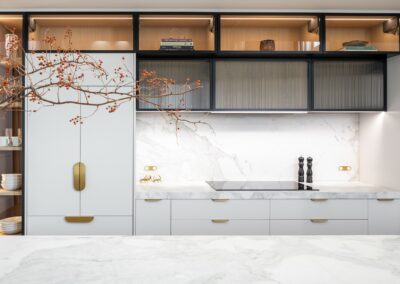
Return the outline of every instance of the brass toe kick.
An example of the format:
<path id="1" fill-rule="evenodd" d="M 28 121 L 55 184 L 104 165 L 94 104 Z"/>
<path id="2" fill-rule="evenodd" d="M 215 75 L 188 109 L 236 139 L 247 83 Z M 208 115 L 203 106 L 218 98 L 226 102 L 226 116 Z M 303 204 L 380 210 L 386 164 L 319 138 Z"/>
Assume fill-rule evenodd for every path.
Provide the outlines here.
<path id="1" fill-rule="evenodd" d="M 93 221 L 94 217 L 95 216 L 65 216 L 64 218 L 66 222 L 73 223 L 89 223 Z"/>

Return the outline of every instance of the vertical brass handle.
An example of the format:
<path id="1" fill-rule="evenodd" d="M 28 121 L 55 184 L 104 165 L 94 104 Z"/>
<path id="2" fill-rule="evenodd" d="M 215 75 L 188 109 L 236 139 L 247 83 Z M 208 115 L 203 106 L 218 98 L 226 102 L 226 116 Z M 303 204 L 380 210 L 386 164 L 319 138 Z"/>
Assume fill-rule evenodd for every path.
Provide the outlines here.
<path id="1" fill-rule="evenodd" d="M 81 191 L 85 189 L 86 183 L 85 184 L 86 176 L 86 167 L 84 163 L 80 162 L 77 163 L 73 165 L 73 181 L 74 189 L 77 191 Z"/>

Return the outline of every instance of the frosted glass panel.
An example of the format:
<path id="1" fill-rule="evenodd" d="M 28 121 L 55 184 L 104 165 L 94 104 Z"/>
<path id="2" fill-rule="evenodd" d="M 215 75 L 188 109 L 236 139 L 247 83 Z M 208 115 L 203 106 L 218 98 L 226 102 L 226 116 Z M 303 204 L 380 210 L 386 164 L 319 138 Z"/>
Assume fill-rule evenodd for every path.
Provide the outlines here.
<path id="1" fill-rule="evenodd" d="M 308 89 L 307 78 L 307 63 L 303 61 L 218 61 L 216 67 L 216 109 L 252 109 L 256 110 L 279 109 L 307 109 L 307 93 Z"/>
<path id="2" fill-rule="evenodd" d="M 320 61 L 314 63 L 314 108 L 322 110 L 326 109 L 341 110 L 358 110 L 381 109 L 384 107 L 384 64 L 380 61 L 336 61 L 334 62 Z"/>
<path id="3" fill-rule="evenodd" d="M 139 65 L 141 74 L 143 70 L 151 71 L 155 71 L 159 77 L 164 77 L 175 80 L 176 84 L 171 85 L 171 92 L 176 93 L 180 93 L 186 89 L 185 83 L 188 78 L 191 81 L 200 80 L 201 84 L 201 88 L 192 91 L 184 95 L 163 97 L 150 99 L 148 100 L 159 105 L 160 105 L 162 109 L 208 109 L 210 106 L 210 66 L 208 61 L 191 61 L 187 60 L 183 61 L 179 60 L 172 61 L 168 60 L 140 60 Z M 145 102 L 139 102 L 140 109 L 154 109 L 154 106 Z"/>

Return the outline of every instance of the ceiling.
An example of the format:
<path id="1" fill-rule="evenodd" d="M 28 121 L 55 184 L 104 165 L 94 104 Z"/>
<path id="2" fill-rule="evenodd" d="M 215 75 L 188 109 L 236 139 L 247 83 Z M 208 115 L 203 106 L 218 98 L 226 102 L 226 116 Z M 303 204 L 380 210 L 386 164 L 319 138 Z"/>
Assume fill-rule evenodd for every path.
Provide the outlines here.
<path id="1" fill-rule="evenodd" d="M 234 10 L 249 11 L 258 11 L 277 10 L 282 11 L 287 10 L 328 11 L 337 11 L 350 10 L 353 12 L 359 11 L 384 12 L 400 12 L 400 0 L 351 0 L 271 0 L 245 0 L 160 0 L 83 0 L 0 0 L 0 10 L 23 11 L 35 10 L 46 11 L 62 10 L 62 9 L 74 11 L 91 10 L 113 10 L 117 11 L 126 10 L 157 10 L 161 11 L 172 10 L 176 11 L 201 10 L 236 11 Z"/>

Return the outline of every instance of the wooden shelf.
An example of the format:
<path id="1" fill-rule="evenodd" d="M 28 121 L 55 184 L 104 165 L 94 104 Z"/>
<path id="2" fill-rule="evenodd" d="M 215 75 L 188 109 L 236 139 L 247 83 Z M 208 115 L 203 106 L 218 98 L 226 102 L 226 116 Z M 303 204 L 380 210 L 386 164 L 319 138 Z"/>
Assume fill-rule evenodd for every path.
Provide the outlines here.
<path id="1" fill-rule="evenodd" d="M 29 33 L 29 50 L 36 50 L 45 49 L 46 47 L 42 46 L 41 41 L 48 35 L 56 37 L 58 46 L 62 48 L 68 48 L 68 43 L 63 39 L 68 28 L 72 33 L 72 48 L 79 50 L 128 50 L 133 49 L 133 23 L 131 15 L 86 15 L 33 15 L 30 19 L 35 29 Z"/>
<path id="2" fill-rule="evenodd" d="M 20 146 L 0 146 L 0 151 L 21 151 L 22 149 L 22 147 Z"/>
<path id="3" fill-rule="evenodd" d="M 139 41 L 140 45 L 139 50 L 149 50 L 158 51 L 160 48 L 160 42 L 162 38 L 192 39 L 195 52 L 196 51 L 214 51 L 214 20 L 213 16 L 204 15 L 200 16 L 192 15 L 164 15 L 160 16 L 156 15 L 146 15 L 144 16 L 140 16 L 140 24 Z"/>
<path id="4" fill-rule="evenodd" d="M 0 188 L 0 196 L 20 196 L 22 195 L 22 191 L 21 190 L 11 191 L 5 190 Z"/>
<path id="5" fill-rule="evenodd" d="M 342 51 L 343 43 L 356 40 L 368 42 L 368 45 L 375 47 L 378 51 L 356 51 L 359 52 L 370 52 L 370 53 L 379 51 L 394 52 L 399 52 L 399 36 L 398 32 L 394 34 L 392 33 L 385 33 L 383 30 L 383 26 L 386 21 L 389 21 L 394 17 L 390 16 L 367 16 L 369 17 L 361 16 L 326 16 L 326 51 Z M 347 52 L 354 52 L 352 51 L 344 51 Z"/>
<path id="6" fill-rule="evenodd" d="M 286 16 L 221 16 L 221 50 L 226 51 L 260 51 L 260 41 L 269 39 L 274 41 L 275 45 L 275 51 L 319 51 L 319 37 L 318 33 L 312 33 L 308 31 L 308 24 L 312 21 L 317 21 L 317 16 Z"/>

